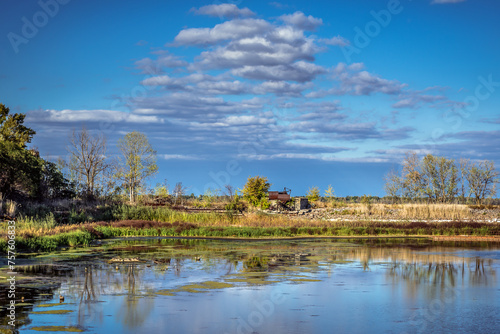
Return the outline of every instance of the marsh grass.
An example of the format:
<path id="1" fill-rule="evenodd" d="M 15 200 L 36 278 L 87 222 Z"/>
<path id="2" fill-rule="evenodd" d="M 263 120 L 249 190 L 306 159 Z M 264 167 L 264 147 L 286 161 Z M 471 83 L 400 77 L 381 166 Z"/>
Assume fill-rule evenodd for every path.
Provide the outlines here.
<path id="1" fill-rule="evenodd" d="M 466 235 L 484 236 L 489 235 L 500 235 L 500 224 L 480 223 L 473 223 L 473 209 L 465 205 L 423 204 L 401 204 L 397 205 L 379 204 L 349 204 L 345 207 L 334 209 L 335 215 L 351 215 L 348 221 L 332 221 L 254 211 L 238 217 L 230 212 L 224 213 L 209 212 L 193 213 L 178 211 L 165 207 L 96 204 L 95 206 L 75 205 L 68 202 L 50 204 L 59 206 L 53 207 L 45 204 L 23 207 L 17 218 L 16 227 L 17 246 L 22 249 L 49 251 L 62 247 L 85 246 L 95 239 L 114 237 L 143 236 L 219 237 L 230 238 L 275 238 L 317 236 L 357 236 Z M 0 224 L 0 248 L 5 250 L 7 238 L 7 224 Z M 376 217 L 386 217 L 391 214 L 402 220 L 385 222 Z M 449 220 L 441 222 L 416 222 L 411 220 L 441 220 Z M 371 217 L 366 220 L 363 215 Z"/>
<path id="2" fill-rule="evenodd" d="M 454 220 L 475 219 L 472 208 L 466 205 L 458 204 L 383 204 L 377 203 L 368 205 L 364 204 L 349 204 L 348 207 L 363 215 L 371 215 L 380 217 L 391 216 L 391 215 L 395 216 L 399 219 L 408 220 L 414 219 L 437 220 Z"/>

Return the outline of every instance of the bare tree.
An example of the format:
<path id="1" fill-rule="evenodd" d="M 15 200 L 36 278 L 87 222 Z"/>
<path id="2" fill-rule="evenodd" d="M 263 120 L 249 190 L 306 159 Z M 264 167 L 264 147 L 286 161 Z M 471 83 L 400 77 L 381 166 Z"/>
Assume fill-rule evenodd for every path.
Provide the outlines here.
<path id="1" fill-rule="evenodd" d="M 234 187 L 232 185 L 228 184 L 227 184 L 224 186 L 225 190 L 225 195 L 229 198 L 230 202 L 231 200 L 232 202 L 235 191 L 234 193 Z"/>
<path id="2" fill-rule="evenodd" d="M 139 132 L 135 131 L 125 135 L 125 136 L 118 141 L 118 147 L 122 153 L 122 157 L 117 165 L 116 170 L 115 177 L 122 181 L 124 185 L 129 191 L 129 198 L 131 202 L 135 201 L 137 194 L 139 188 L 144 185 L 144 181 L 148 178 L 157 173 L 158 169 L 156 162 L 156 152 L 150 144 L 146 136 Z"/>
<path id="3" fill-rule="evenodd" d="M 477 204 L 481 204 L 481 202 L 487 197 L 496 195 L 496 185 L 499 181 L 498 178 L 499 174 L 496 170 L 493 161 L 484 160 L 480 162 L 471 164 L 471 168 L 469 169 L 468 178 L 467 178 L 471 193 L 474 194 Z"/>
<path id="4" fill-rule="evenodd" d="M 393 203 L 399 196 L 401 192 L 402 184 L 402 180 L 398 173 L 395 169 L 391 169 L 385 176 L 384 178 L 385 182 L 384 188 L 386 192 L 389 196 L 391 196 Z"/>
<path id="5" fill-rule="evenodd" d="M 182 185 L 182 182 L 177 182 L 175 186 L 173 191 L 173 195 L 175 199 L 175 204 L 182 204 L 182 200 L 187 190 L 187 188 Z"/>
<path id="6" fill-rule="evenodd" d="M 415 199 L 419 198 L 422 194 L 423 190 L 423 176 L 420 170 L 420 161 L 417 154 L 414 152 L 408 152 L 403 160 L 402 187 L 403 192 L 403 196 L 410 199 Z"/>
<path id="7" fill-rule="evenodd" d="M 437 157 L 429 154 L 422 160 L 423 191 L 429 198 L 431 200 L 438 201 L 443 203 L 447 201 L 452 201 L 455 197 L 458 191 L 457 184 L 458 186 L 458 172 L 453 159 L 448 159 L 444 157 Z"/>
<path id="8" fill-rule="evenodd" d="M 470 166 L 470 159 L 461 158 L 459 161 L 460 183 L 460 193 L 459 195 L 462 201 L 468 200 L 470 196 L 470 189 L 468 186 L 468 177 Z"/>
<path id="9" fill-rule="evenodd" d="M 94 136 L 90 134 L 84 126 L 80 132 L 74 130 L 70 138 L 70 145 L 68 148 L 70 155 L 69 169 L 75 181 L 83 186 L 83 192 L 88 196 L 95 196 L 100 183 L 105 172 L 108 167 L 106 160 L 106 138 L 101 135 Z"/>

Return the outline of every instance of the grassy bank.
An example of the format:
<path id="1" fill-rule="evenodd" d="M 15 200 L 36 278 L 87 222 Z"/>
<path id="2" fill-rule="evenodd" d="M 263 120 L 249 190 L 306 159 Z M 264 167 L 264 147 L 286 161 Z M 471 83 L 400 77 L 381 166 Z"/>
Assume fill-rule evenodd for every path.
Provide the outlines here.
<path id="1" fill-rule="evenodd" d="M 278 238 L 323 236 L 328 237 L 377 237 L 400 236 L 457 236 L 461 235 L 480 236 L 500 235 L 500 224 L 465 222 L 426 223 L 422 222 L 371 222 L 367 221 L 351 222 L 309 222 L 297 221 L 279 226 L 270 226 L 262 221 L 258 224 L 239 225 L 229 224 L 222 226 L 206 225 L 202 223 L 193 223 L 178 221 L 173 223 L 141 220 L 123 220 L 125 221 L 88 223 L 75 225 L 58 227 L 40 232 L 35 235 L 21 231 L 16 238 L 16 249 L 27 251 L 51 251 L 61 247 L 86 246 L 96 239 L 103 239 L 115 237 L 130 237 L 134 236 L 145 237 L 206 237 L 229 238 Z M 0 248 L 5 250 L 7 246 L 6 239 L 2 238 L 0 242 Z"/>
<path id="2" fill-rule="evenodd" d="M 500 235 L 500 223 L 474 222 L 470 217 L 470 211 L 476 209 L 461 205 L 422 205 L 418 204 L 398 205 L 378 205 L 361 207 L 351 206 L 346 209 L 332 208 L 320 209 L 327 213 L 321 217 L 293 216 L 277 214 L 266 214 L 258 211 L 240 216 L 230 212 L 220 213 L 212 212 L 190 213 L 176 210 L 166 207 L 136 206 L 121 204 L 114 205 L 94 203 L 55 202 L 50 205 L 42 204 L 30 204 L 20 207 L 16 216 L 16 241 L 18 250 L 31 250 L 50 251 L 58 248 L 89 245 L 94 239 L 134 236 L 210 237 L 227 238 L 273 238 L 323 236 L 329 237 L 352 236 L 456 236 L 460 235 L 487 236 Z M 0 226 L 0 249 L 5 250 L 7 245 L 7 224 L 3 222 Z M 431 222 L 414 221 L 420 218 L 451 218 L 455 221 Z M 494 207 L 488 214 L 496 218 L 498 209 Z M 399 216 L 387 218 L 386 211 L 392 213 L 399 212 Z M 346 210 L 349 211 L 349 219 L 343 220 Z"/>

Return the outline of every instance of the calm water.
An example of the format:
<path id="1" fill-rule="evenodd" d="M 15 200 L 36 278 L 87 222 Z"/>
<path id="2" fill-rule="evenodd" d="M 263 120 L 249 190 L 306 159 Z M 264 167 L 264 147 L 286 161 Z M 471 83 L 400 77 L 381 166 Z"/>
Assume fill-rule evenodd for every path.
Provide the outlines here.
<path id="1" fill-rule="evenodd" d="M 40 279 L 29 284 L 20 284 L 17 291 L 25 297 L 25 303 L 17 307 L 18 330 L 23 333 L 59 329 L 82 330 L 87 333 L 379 333 L 500 333 L 500 281 L 497 274 L 500 268 L 500 245 L 449 244 L 415 240 L 371 240 L 365 241 L 341 240 L 262 241 L 258 242 L 156 239 L 130 239 L 110 242 L 89 249 L 63 252 L 27 259 L 19 271 Z M 6 330 L 5 310 L 2 310 L 2 326 Z M 59 295 L 64 296 L 64 302 L 60 304 Z M 119 259 L 135 262 L 113 262 Z"/>

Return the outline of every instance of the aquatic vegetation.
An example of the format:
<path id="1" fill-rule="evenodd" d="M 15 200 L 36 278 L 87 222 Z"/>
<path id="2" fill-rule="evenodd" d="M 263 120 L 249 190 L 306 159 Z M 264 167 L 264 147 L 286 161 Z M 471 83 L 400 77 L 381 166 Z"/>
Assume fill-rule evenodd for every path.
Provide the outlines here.
<path id="1" fill-rule="evenodd" d="M 234 286 L 234 285 L 228 283 L 212 281 L 205 281 L 207 282 L 189 284 L 173 289 L 161 290 L 156 293 L 160 295 L 173 296 L 180 292 L 199 293 L 203 293 L 208 291 L 206 290 L 230 288 Z"/>
<path id="2" fill-rule="evenodd" d="M 39 331 L 56 332 L 84 332 L 84 330 L 80 328 L 76 327 L 68 326 L 39 326 L 35 327 L 32 327 L 31 330 Z"/>
<path id="3" fill-rule="evenodd" d="M 30 312 L 33 314 L 65 314 L 73 312 L 72 310 L 50 310 L 48 311 L 36 311 Z"/>
<path id="4" fill-rule="evenodd" d="M 43 304 L 35 305 L 38 307 L 53 307 L 63 305 L 68 305 L 68 303 L 46 303 L 48 304 Z"/>

